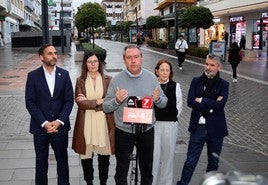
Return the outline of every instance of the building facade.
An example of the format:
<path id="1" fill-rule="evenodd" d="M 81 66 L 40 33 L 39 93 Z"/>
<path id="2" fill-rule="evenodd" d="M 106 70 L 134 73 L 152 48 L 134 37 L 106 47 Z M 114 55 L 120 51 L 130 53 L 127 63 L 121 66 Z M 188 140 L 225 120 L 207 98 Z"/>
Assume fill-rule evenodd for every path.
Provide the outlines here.
<path id="1" fill-rule="evenodd" d="M 36 31 L 41 30 L 41 24 L 40 15 L 42 14 L 41 11 L 41 0 L 24 0 L 24 18 L 20 23 L 19 27 L 19 31 Z"/>
<path id="2" fill-rule="evenodd" d="M 19 28 L 20 22 L 24 20 L 24 0 L 0 0 L 0 32 L 2 33 L 3 37 L 3 41 L 5 44 L 11 42 L 11 33 L 14 32 L 18 32 L 19 30 Z"/>
<path id="3" fill-rule="evenodd" d="M 131 25 L 129 33 L 129 41 L 132 42 L 136 43 L 136 36 L 138 32 L 146 38 L 151 34 L 149 31 L 144 29 L 144 26 L 148 17 L 158 15 L 158 11 L 153 8 L 158 4 L 153 0 L 124 0 L 124 21 L 130 21 L 135 22 Z"/>
<path id="4" fill-rule="evenodd" d="M 215 41 L 223 40 L 223 34 L 226 30 L 229 34 L 228 45 L 235 41 L 239 43 L 242 36 L 245 36 L 246 40 L 246 49 L 262 49 L 267 48 L 268 40 L 268 0 L 245 0 L 241 1 L 227 0 L 204 0 L 199 2 L 199 4 L 206 7 L 210 9 L 214 17 L 215 24 L 209 29 L 205 30 L 200 30 L 200 46 L 207 46 L 211 40 L 217 40 Z"/>
<path id="5" fill-rule="evenodd" d="M 115 25 L 121 23 L 123 20 L 123 10 L 124 0 L 104 0 L 101 2 L 101 6 L 104 7 L 105 11 L 106 11 L 106 15 L 107 21 L 109 25 Z"/>
<path id="6" fill-rule="evenodd" d="M 184 10 L 186 7 L 195 5 L 197 4 L 197 0 L 156 0 L 154 1 L 158 4 L 157 5 L 154 9 L 159 11 L 159 16 L 161 16 L 163 21 L 166 21 L 167 25 L 167 28 L 163 28 L 159 29 L 158 34 L 159 34 L 157 38 L 168 42 L 168 48 L 170 49 L 174 49 L 174 46 L 179 34 L 183 35 L 187 38 L 195 38 L 191 40 L 192 44 L 197 42 L 196 33 L 196 29 L 194 29 L 188 30 L 179 28 L 178 24 L 180 15 Z M 191 34 L 193 35 L 195 36 L 191 36 Z"/>
<path id="7" fill-rule="evenodd" d="M 48 10 L 49 30 L 60 30 L 61 26 L 61 22 L 63 22 L 63 29 L 65 30 L 69 30 L 72 32 L 73 32 L 74 26 L 74 13 L 75 11 L 73 7 L 72 0 L 54 0 L 49 3 Z M 61 17 L 61 12 L 62 14 L 62 20 Z"/>
<path id="8" fill-rule="evenodd" d="M 176 40 L 175 35 L 176 29 L 175 25 L 176 23 L 175 19 L 176 13 L 178 17 L 177 21 L 179 21 L 179 17 L 184 8 L 190 5 L 204 6 L 210 9 L 214 17 L 214 25 L 209 29 L 198 29 L 184 30 L 178 27 L 177 29 L 178 33 L 176 34 L 186 34 L 189 42 L 191 43 L 197 32 L 198 37 L 196 39 L 199 45 L 202 46 L 209 47 L 210 41 L 219 41 L 224 40 L 224 31 L 229 32 L 228 45 L 235 41 L 239 43 L 242 36 L 245 36 L 246 40 L 246 49 L 260 49 L 267 48 L 268 42 L 268 0 L 245 0 L 241 1 L 227 0 L 178 0 L 154 0 L 158 4 L 155 8 L 164 21 L 168 23 L 167 29 L 160 29 L 158 33 L 161 40 L 168 41 L 170 47 L 168 48 L 172 49 L 173 42 Z"/>

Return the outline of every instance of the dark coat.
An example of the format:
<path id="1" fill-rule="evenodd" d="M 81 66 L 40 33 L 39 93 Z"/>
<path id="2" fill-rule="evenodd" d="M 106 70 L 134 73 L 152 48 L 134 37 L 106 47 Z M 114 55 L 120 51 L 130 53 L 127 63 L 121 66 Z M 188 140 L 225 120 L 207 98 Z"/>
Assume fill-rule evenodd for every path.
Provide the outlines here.
<path id="1" fill-rule="evenodd" d="M 86 152 L 86 145 L 84 135 L 84 128 L 85 114 L 85 110 L 90 109 L 95 109 L 95 111 L 102 111 L 102 105 L 97 107 L 96 100 L 86 100 L 81 102 L 76 102 L 78 106 L 77 114 L 74 129 L 73 136 L 72 149 L 77 153 L 81 154 L 85 154 Z M 115 150 L 115 125 L 114 120 L 113 113 L 109 114 L 106 114 L 107 123 L 109 133 L 110 145 L 112 154 L 114 154 Z M 75 90 L 75 98 L 77 98 L 78 94 L 82 94 L 86 96 L 85 80 L 79 77 L 77 80 Z M 107 91 L 111 78 L 110 76 L 104 75 L 102 79 L 103 83 L 103 99 L 106 95 Z"/>
<path id="2" fill-rule="evenodd" d="M 227 51 L 229 51 L 228 62 L 231 64 L 235 63 L 239 63 L 240 62 L 239 55 L 240 49 L 237 47 L 233 48 L 231 48 Z"/>
<path id="3" fill-rule="evenodd" d="M 188 106 L 192 108 L 189 127 L 189 132 L 194 132 L 199 124 L 199 120 L 201 113 L 205 111 L 209 114 L 205 117 L 206 121 L 206 125 L 207 131 L 209 136 L 214 137 L 223 137 L 228 135 L 227 125 L 225 115 L 224 108 L 228 98 L 228 94 L 229 84 L 228 82 L 220 78 L 216 84 L 212 88 L 209 96 L 214 98 L 207 98 L 203 97 L 204 89 L 204 85 L 203 81 L 201 77 L 197 77 L 192 80 L 188 94 L 188 101 L 187 99 Z M 197 97 L 202 97 L 202 102 L 200 103 L 196 102 L 195 99 Z M 223 99 L 220 101 L 216 101 L 219 96 L 223 96 Z"/>
<path id="4" fill-rule="evenodd" d="M 71 80 L 68 71 L 58 67 L 56 67 L 55 86 L 53 96 L 51 96 L 47 82 L 45 76 L 43 66 L 42 66 L 37 69 L 29 73 L 26 84 L 25 97 L 26 107 L 31 116 L 30 127 L 30 133 L 35 134 L 43 134 L 47 133 L 47 130 L 40 126 L 46 121 L 53 121 L 57 119 L 65 123 L 64 125 L 59 127 L 59 132 L 68 132 L 70 129 L 70 123 L 69 116 L 72 110 L 73 105 L 74 101 L 73 96 L 73 90 Z"/>

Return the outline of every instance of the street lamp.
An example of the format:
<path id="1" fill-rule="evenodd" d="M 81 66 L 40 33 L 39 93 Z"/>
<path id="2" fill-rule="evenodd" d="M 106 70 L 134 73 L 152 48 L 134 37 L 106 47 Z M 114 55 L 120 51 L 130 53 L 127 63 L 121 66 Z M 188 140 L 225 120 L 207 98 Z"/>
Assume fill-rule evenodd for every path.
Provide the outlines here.
<path id="1" fill-rule="evenodd" d="M 42 0 L 42 26 L 43 40 L 43 44 L 49 43 L 49 35 L 48 20 L 48 1 L 46 0 Z"/>
<path id="2" fill-rule="evenodd" d="M 122 26 L 123 22 L 123 15 L 121 12 L 120 17 L 120 41 L 123 42 L 123 24 Z"/>
<path id="3" fill-rule="evenodd" d="M 128 12 L 135 12 L 136 24 L 136 43 L 138 46 L 138 41 L 137 37 L 138 33 L 138 19 L 137 12 L 137 8 L 136 6 L 134 10 L 128 10 Z"/>
<path id="4" fill-rule="evenodd" d="M 175 12 L 175 21 L 174 19 L 175 23 L 174 22 L 175 29 L 175 43 L 177 41 L 178 37 L 178 19 L 177 4 L 177 0 L 174 0 Z"/>
<path id="5" fill-rule="evenodd" d="M 137 7 L 135 7 L 136 23 L 136 44 L 138 45 L 139 44 L 138 41 L 137 37 L 138 35 L 138 20 L 137 11 Z"/>
<path id="6" fill-rule="evenodd" d="M 60 14 L 61 28 L 60 27 L 61 33 L 61 49 L 63 55 L 64 53 L 64 35 L 63 20 L 63 0 L 61 0 L 61 10 Z"/>

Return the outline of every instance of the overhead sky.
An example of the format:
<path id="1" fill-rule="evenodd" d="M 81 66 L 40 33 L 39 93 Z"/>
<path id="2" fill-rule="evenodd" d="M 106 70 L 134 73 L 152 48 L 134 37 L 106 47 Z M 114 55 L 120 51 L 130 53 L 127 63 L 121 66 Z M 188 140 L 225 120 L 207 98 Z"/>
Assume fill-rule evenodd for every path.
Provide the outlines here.
<path id="1" fill-rule="evenodd" d="M 101 3 L 102 0 L 74 0 L 73 2 L 73 6 L 76 8 L 85 3 L 90 2 L 94 2 Z"/>

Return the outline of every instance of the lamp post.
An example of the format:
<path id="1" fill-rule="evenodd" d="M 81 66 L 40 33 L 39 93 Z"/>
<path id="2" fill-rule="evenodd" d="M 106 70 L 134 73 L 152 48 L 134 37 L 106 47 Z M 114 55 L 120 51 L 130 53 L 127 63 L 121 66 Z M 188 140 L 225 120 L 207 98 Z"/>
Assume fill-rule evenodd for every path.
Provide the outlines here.
<path id="1" fill-rule="evenodd" d="M 137 11 L 137 7 L 135 7 L 136 23 L 136 44 L 138 45 L 139 44 L 138 41 L 137 37 L 138 35 L 138 20 Z"/>
<path id="2" fill-rule="evenodd" d="M 120 16 L 121 20 L 120 27 L 120 33 L 121 31 L 120 35 L 120 39 L 122 43 L 123 41 L 123 24 L 122 26 L 123 20 L 123 15 L 121 12 L 121 18 Z"/>
<path id="3" fill-rule="evenodd" d="M 178 19 L 177 4 L 177 0 L 174 0 L 175 12 L 175 20 L 174 18 L 175 24 L 174 22 L 175 30 L 175 36 L 174 34 L 175 38 L 175 43 L 177 41 L 178 37 Z"/>
<path id="4" fill-rule="evenodd" d="M 43 40 L 43 44 L 49 43 L 49 35 L 48 20 L 48 1 L 46 0 L 42 0 L 42 26 Z"/>
<path id="5" fill-rule="evenodd" d="M 135 12 L 136 26 L 136 43 L 138 46 L 138 41 L 137 37 L 138 33 L 138 17 L 137 12 L 137 8 L 136 6 L 134 10 L 128 10 L 128 12 Z"/>
<path id="6" fill-rule="evenodd" d="M 64 53 L 64 35 L 63 20 L 63 0 L 61 0 L 61 11 L 60 15 L 61 27 L 60 26 L 61 34 L 61 49 L 63 55 Z"/>

